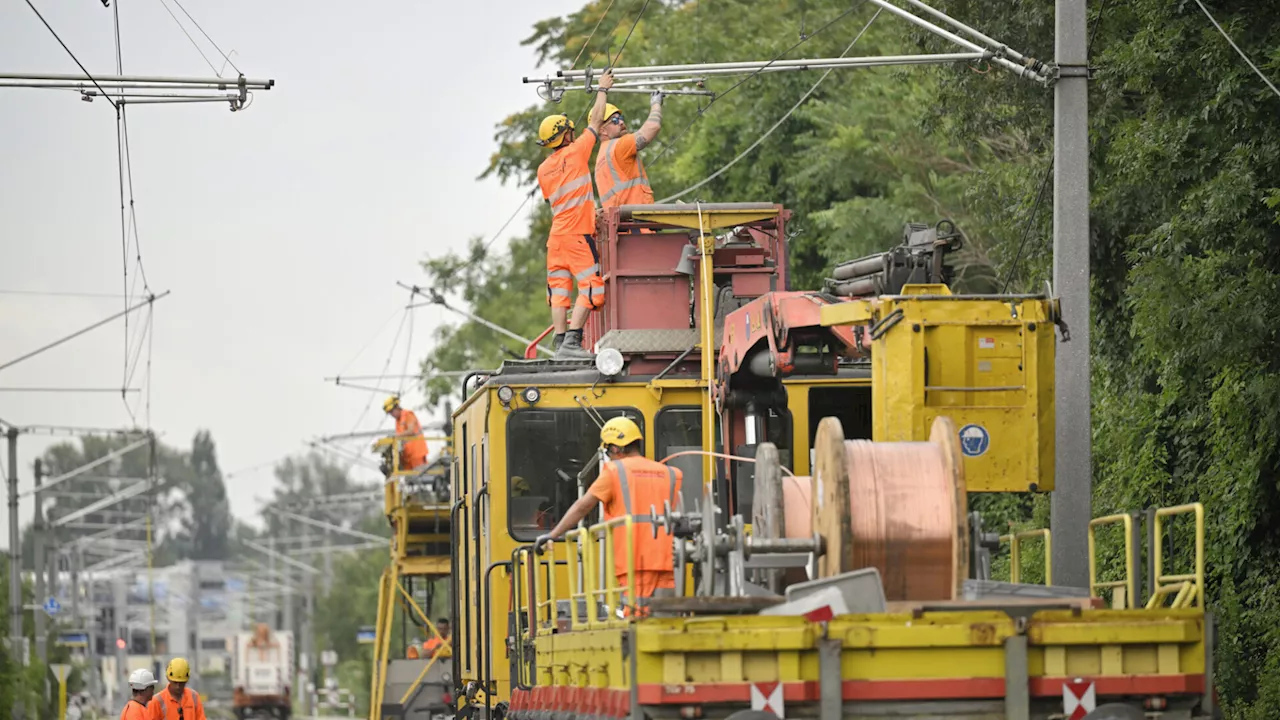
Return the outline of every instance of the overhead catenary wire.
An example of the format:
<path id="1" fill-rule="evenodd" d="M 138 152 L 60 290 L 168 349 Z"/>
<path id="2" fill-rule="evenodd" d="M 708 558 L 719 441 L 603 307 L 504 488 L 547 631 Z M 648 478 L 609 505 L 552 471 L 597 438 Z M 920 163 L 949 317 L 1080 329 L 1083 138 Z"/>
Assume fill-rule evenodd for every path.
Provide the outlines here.
<path id="1" fill-rule="evenodd" d="M 610 0 L 609 4 L 584 42 L 570 66 L 575 66 L 589 45 L 596 32 L 612 8 L 616 0 Z"/>
<path id="2" fill-rule="evenodd" d="M 756 70 L 740 80 L 723 92 L 715 95 L 706 105 L 699 109 L 691 121 L 674 137 L 669 141 L 664 142 L 664 149 L 653 162 L 647 162 L 646 166 L 652 169 L 675 147 L 677 143 L 717 101 L 728 95 L 761 72 L 775 62 L 846 17 L 865 4 L 865 0 L 853 5 L 835 17 L 825 23 L 812 33 L 807 35 L 802 35 L 801 39 L 776 55 L 764 66 Z"/>
<path id="3" fill-rule="evenodd" d="M 1020 265 L 1024 250 L 1034 226 L 1036 216 L 1053 171 L 1053 157 L 1051 156 L 1031 210 L 1027 218 L 1023 235 L 1017 246 L 1014 258 L 1002 286 L 1001 293 L 1005 293 L 1009 286 Z M 1090 31 L 1086 46 L 1086 58 L 1090 55 L 1108 0 L 1102 0 Z"/>
<path id="4" fill-rule="evenodd" d="M 96 85 L 99 85 L 92 75 L 76 56 L 34 5 L 31 0 L 25 0 L 26 3 L 72 59 L 86 76 Z M 116 105 L 115 101 L 108 97 L 108 100 L 114 108 Z M 105 91 L 99 86 L 97 87 L 106 95 Z"/>
<path id="5" fill-rule="evenodd" d="M 197 43 L 169 6 L 166 0 L 159 0 L 159 2 L 193 46 L 213 72 L 217 75 L 221 74 Z"/>
<path id="6" fill-rule="evenodd" d="M 237 65 L 230 59 L 230 55 L 235 53 L 234 49 L 229 54 L 223 51 L 220 47 L 193 16 L 189 13 L 179 0 L 172 0 L 192 22 L 201 33 L 219 53 L 223 58 L 238 74 L 242 74 Z"/>
<path id="7" fill-rule="evenodd" d="M 611 65 L 616 65 L 621 57 L 622 53 L 643 16 L 651 0 L 644 0 L 628 33 L 618 51 L 611 60 Z"/>
<path id="8" fill-rule="evenodd" d="M 747 148 L 726 164 L 704 179 L 684 190 L 658 201 L 660 204 L 671 202 L 701 188 L 728 170 L 762 143 L 796 111 L 818 88 L 834 69 L 827 69 L 818 79 L 782 117 L 777 120 L 769 129 Z M 880 15 L 881 10 L 877 9 L 876 13 L 872 16 L 842 53 L 841 57 L 847 54 Z"/>
<path id="9" fill-rule="evenodd" d="M 136 304 L 88 326 L 7 362 L 0 366 L 0 370 L 4 370 L 37 355 L 54 348 L 136 310 L 169 295 L 171 291 L 166 291 L 160 294 L 148 297 L 145 301 Z"/>
<path id="10" fill-rule="evenodd" d="M 1280 91 L 1240 48 L 1225 30 L 1216 20 L 1201 0 L 1195 0 L 1196 3 L 1217 30 L 1236 52 L 1254 72 L 1271 90 L 1275 94 L 1280 98 Z"/>

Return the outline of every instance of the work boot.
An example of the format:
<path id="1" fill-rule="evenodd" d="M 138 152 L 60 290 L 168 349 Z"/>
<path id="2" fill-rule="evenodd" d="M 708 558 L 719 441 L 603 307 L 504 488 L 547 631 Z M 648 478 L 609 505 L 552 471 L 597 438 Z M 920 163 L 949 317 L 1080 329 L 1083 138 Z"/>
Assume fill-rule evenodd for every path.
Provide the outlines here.
<path id="1" fill-rule="evenodd" d="M 577 359 L 588 359 L 594 356 L 582 347 L 582 330 L 569 330 L 566 334 L 563 342 L 555 353 L 554 358 L 558 360 Z"/>
<path id="2" fill-rule="evenodd" d="M 560 347 L 563 343 L 565 337 L 565 333 L 558 333 L 553 336 L 552 347 L 553 353 L 559 350 Z"/>

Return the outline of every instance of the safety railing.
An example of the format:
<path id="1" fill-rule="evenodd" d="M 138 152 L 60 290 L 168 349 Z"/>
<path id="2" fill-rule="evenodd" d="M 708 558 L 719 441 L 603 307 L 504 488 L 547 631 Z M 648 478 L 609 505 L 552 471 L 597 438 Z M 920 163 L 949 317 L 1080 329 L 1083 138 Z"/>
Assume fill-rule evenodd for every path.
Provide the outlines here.
<path id="1" fill-rule="evenodd" d="M 1199 502 L 1157 509 L 1154 514 L 1153 572 L 1155 588 L 1146 604 L 1146 608 L 1162 607 L 1169 596 L 1174 595 L 1170 608 L 1203 607 L 1204 595 L 1205 551 L 1204 506 Z M 1194 513 L 1195 529 L 1194 572 L 1177 574 L 1165 574 L 1164 562 L 1163 533 L 1165 518 Z"/>
<path id="2" fill-rule="evenodd" d="M 632 516 L 622 516 L 585 528 L 575 529 L 566 533 L 565 542 L 553 543 L 540 553 L 534 553 L 532 545 L 519 548 L 511 555 L 516 600 L 515 629 L 516 637 L 531 639 L 541 634 L 560 630 L 560 613 L 567 609 L 569 629 L 597 628 L 626 623 L 636 615 L 634 603 L 636 598 L 635 521 Z M 617 575 L 614 561 L 619 532 L 624 545 L 625 571 L 621 579 Z M 566 566 L 568 581 L 567 592 L 562 592 L 556 577 L 556 566 Z M 567 552 L 567 558 L 559 559 L 560 552 Z"/>
<path id="3" fill-rule="evenodd" d="M 1133 518 L 1130 514 L 1125 513 L 1105 516 L 1093 519 L 1088 526 L 1089 575 L 1090 579 L 1090 597 L 1097 598 L 1100 590 L 1111 590 L 1113 602 L 1117 609 L 1132 609 L 1138 606 L 1137 571 L 1134 566 L 1133 539 Z M 1123 524 L 1124 542 L 1125 571 L 1124 580 L 1098 581 L 1096 529 L 1100 527 L 1117 524 Z M 1123 595 L 1117 598 L 1115 590 L 1123 590 Z"/>
<path id="4" fill-rule="evenodd" d="M 1051 531 L 1047 528 L 1041 528 L 1000 536 L 1000 543 L 1008 542 L 1010 547 L 1010 583 L 1021 583 L 1021 546 L 1024 541 L 1035 538 L 1044 538 L 1044 585 L 1052 585 L 1052 565 L 1051 554 L 1052 540 Z"/>
<path id="5" fill-rule="evenodd" d="M 576 529 L 566 534 L 567 545 L 570 549 L 569 596 L 571 628 L 580 629 L 606 626 L 622 622 L 633 615 L 636 594 L 635 548 L 634 537 L 635 520 L 632 516 L 626 515 L 597 524 L 585 529 Z M 615 571 L 616 541 L 616 529 L 621 529 L 625 545 L 625 584 L 620 584 Z M 586 617 L 580 617 L 579 609 Z"/>

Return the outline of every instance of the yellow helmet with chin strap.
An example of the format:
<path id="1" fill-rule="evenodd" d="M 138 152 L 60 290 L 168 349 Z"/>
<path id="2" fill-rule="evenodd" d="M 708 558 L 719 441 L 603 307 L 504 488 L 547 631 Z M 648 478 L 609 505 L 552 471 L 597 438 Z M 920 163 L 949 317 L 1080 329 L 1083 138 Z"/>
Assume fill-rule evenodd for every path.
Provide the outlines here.
<path id="1" fill-rule="evenodd" d="M 563 143 L 565 130 L 574 130 L 575 126 L 568 116 L 563 114 L 547 116 L 539 125 L 539 139 L 538 144 L 545 147 L 557 148 Z"/>
<path id="2" fill-rule="evenodd" d="M 170 682 L 185 683 L 189 681 L 190 669 L 188 662 L 185 658 L 178 657 L 171 660 L 166 669 L 166 677 Z"/>
<path id="3" fill-rule="evenodd" d="M 643 438 L 640 428 L 633 420 L 625 417 L 616 417 L 606 422 L 602 428 L 600 434 L 602 447 L 611 445 L 620 447 L 624 447 Z"/>
<path id="4" fill-rule="evenodd" d="M 386 399 L 383 404 L 383 408 L 384 412 L 390 412 L 391 410 L 399 405 L 399 400 L 398 396 L 391 396 Z"/>

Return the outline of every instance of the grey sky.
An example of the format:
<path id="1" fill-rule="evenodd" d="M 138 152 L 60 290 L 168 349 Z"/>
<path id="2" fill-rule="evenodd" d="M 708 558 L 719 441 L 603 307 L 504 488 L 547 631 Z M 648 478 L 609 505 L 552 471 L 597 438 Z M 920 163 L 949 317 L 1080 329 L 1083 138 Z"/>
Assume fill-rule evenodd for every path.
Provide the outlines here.
<path id="1" fill-rule="evenodd" d="M 476 179 L 493 151 L 494 124 L 538 98 L 519 78 L 535 68 L 531 49 L 520 45 L 536 21 L 576 9 L 581 0 L 476 2 L 280 3 L 187 0 L 185 6 L 248 76 L 276 78 L 277 88 L 257 95 L 247 112 L 231 114 L 224 105 L 136 106 L 129 110 L 136 205 L 143 260 L 152 290 L 174 292 L 155 306 L 151 422 L 171 444 L 186 447 L 197 428 L 211 429 L 226 473 L 306 450 L 305 439 L 352 430 L 370 395 L 321 383 L 322 376 L 380 372 L 408 294 L 394 284 L 422 279 L 417 261 L 497 230 L 522 199 L 522 190 Z M 123 293 L 114 113 L 106 102 L 83 103 L 74 93 L 0 88 L 0 291 Z M 124 324 L 119 321 L 0 374 L 0 386 L 120 386 L 124 370 Z M 0 364 L 123 308 L 123 299 L 0 294 Z M 213 73 L 157 0 L 123 0 L 121 14 L 125 73 L 208 77 Z M 119 395 L 37 395 L 0 392 L 0 418 L 14 423 L 118 427 L 132 424 Z M 0 4 L 0 72 L 78 72 L 74 64 L 23 1 Z M 37 7 L 92 73 L 114 72 L 112 13 L 96 0 L 36 1 Z M 234 513 L 247 520 L 274 482 L 269 465 L 228 479 Z M 411 368 L 426 352 L 439 312 L 417 310 Z M 30 462 L 55 438 L 24 437 L 19 448 L 23 487 L 30 487 Z M 381 419 L 378 396 L 360 427 L 373 428 Z M 363 355 L 348 363 L 382 325 L 383 329 Z M 0 542 L 7 543 L 7 526 L 0 512 Z M 404 337 L 391 369 L 400 372 Z M 193 28 L 210 59 L 218 57 Z M 142 313 L 131 316 L 130 329 L 147 318 Z M 133 385 L 141 386 L 145 352 Z"/>

